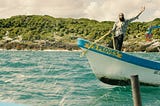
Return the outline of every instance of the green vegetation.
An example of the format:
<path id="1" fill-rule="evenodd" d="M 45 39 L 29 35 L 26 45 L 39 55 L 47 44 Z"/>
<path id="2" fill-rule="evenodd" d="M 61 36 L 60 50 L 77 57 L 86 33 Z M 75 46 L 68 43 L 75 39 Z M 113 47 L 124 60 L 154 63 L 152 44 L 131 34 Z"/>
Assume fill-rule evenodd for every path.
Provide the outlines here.
<path id="1" fill-rule="evenodd" d="M 28 16 L 23 15 L 21 16 L 14 16 L 10 18 L 6 19 L 1 19 L 0 22 L 0 38 L 2 38 L 8 30 L 9 34 L 7 35 L 12 38 L 13 38 L 20 35 L 22 36 L 23 40 L 27 40 L 31 41 L 36 40 L 54 40 L 60 38 L 61 40 L 73 41 L 78 37 L 82 37 L 90 39 L 90 40 L 102 35 L 106 33 L 107 31 L 107 30 L 111 29 L 113 22 L 99 22 L 95 20 L 91 20 L 82 18 L 81 19 L 63 18 L 55 18 L 50 16 L 44 15 L 46 16 L 40 16 L 36 15 Z"/>
<path id="2" fill-rule="evenodd" d="M 91 20 L 84 18 L 77 19 L 69 18 L 56 18 L 46 15 L 42 16 L 38 15 L 31 15 L 27 16 L 25 15 L 22 15 L 18 16 L 14 16 L 10 18 L 4 19 L 0 19 L 0 40 L 3 40 L 3 37 L 8 36 L 9 38 L 16 39 L 20 36 L 21 37 L 23 42 L 33 42 L 37 40 L 41 40 L 48 41 L 55 43 L 65 42 L 66 43 L 76 43 L 76 38 L 80 37 L 93 41 L 104 35 L 104 34 L 108 32 L 108 30 L 112 29 L 114 22 L 110 21 L 107 21 L 99 22 L 95 20 Z M 126 39 L 128 39 L 132 36 L 136 36 L 145 38 L 146 29 L 150 26 L 153 25 L 160 25 L 160 18 L 156 18 L 155 20 L 148 22 L 135 22 L 130 24 L 126 35 L 127 35 Z M 160 29 L 157 29 L 153 30 L 153 37 L 157 39 L 160 39 Z M 103 41 L 99 43 L 104 43 L 109 41 L 111 37 L 107 36 Z"/>

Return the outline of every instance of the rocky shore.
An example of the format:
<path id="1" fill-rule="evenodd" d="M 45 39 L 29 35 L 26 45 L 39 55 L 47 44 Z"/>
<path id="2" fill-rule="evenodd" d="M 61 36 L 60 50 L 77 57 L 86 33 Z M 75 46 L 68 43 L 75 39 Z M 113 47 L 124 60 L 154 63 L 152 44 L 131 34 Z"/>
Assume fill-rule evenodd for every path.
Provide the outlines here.
<path id="1" fill-rule="evenodd" d="M 18 50 L 49 50 L 47 49 L 54 50 L 77 50 L 79 49 L 76 44 L 66 44 L 62 42 L 47 42 L 42 41 L 38 42 L 0 42 L 0 49 L 5 50 L 9 50 L 13 49 Z"/>
<path id="2" fill-rule="evenodd" d="M 150 41 L 141 41 L 137 42 L 139 41 L 134 41 L 134 44 L 133 42 L 125 41 L 123 45 L 123 50 L 127 52 L 160 52 L 160 41 L 158 40 L 154 40 Z"/>
<path id="3" fill-rule="evenodd" d="M 60 41 L 54 41 L 40 40 L 28 41 L 24 41 L 19 38 L 15 39 L 11 39 L 11 38 L 6 37 L 1 40 L 0 41 L 0 49 L 5 50 L 13 50 L 11 49 L 18 50 L 71 50 L 69 51 L 76 50 L 80 50 L 76 43 L 68 43 Z M 160 40 L 145 41 L 145 40 L 140 41 L 136 39 L 137 40 L 133 39 L 132 40 L 128 40 L 124 41 L 123 47 L 123 51 L 130 52 L 160 52 Z"/>
<path id="4" fill-rule="evenodd" d="M 53 41 L 42 40 L 26 41 L 24 41 L 20 39 L 12 39 L 8 37 L 4 37 L 6 38 L 3 38 L 3 40 L 0 40 L 0 49 L 5 50 L 12 50 L 10 49 L 19 50 L 77 50 L 79 49 L 77 45 L 73 43 L 67 43 L 60 41 L 55 41 L 51 42 Z"/>
<path id="5" fill-rule="evenodd" d="M 5 41 L 0 41 L 0 49 L 5 50 L 9 50 L 13 49 L 18 50 L 49 50 L 47 49 L 54 50 L 71 50 L 69 51 L 76 50 L 80 50 L 80 48 L 74 43 L 72 44 L 60 42 L 49 42 L 45 41 L 29 42 L 29 41 L 27 42 L 23 41 L 25 42 L 21 42 L 9 41 L 11 42 Z M 159 42 L 156 40 L 149 42 L 144 42 L 134 43 L 124 42 L 123 49 L 123 51 L 130 52 L 160 52 L 160 42 Z"/>

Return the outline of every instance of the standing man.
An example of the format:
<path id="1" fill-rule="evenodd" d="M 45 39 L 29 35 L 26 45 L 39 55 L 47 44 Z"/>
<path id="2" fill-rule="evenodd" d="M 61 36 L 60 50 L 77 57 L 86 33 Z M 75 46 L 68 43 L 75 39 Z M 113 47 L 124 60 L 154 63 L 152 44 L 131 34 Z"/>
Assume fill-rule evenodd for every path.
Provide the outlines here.
<path id="1" fill-rule="evenodd" d="M 126 19 L 124 18 L 124 14 L 122 13 L 119 14 L 119 20 L 116 22 L 115 23 L 113 26 L 112 30 L 108 32 L 111 33 L 113 32 L 114 34 L 114 39 L 110 42 L 108 47 L 114 48 L 120 51 L 121 51 L 122 46 L 123 42 L 123 39 L 125 36 L 126 31 L 129 23 L 139 18 L 139 17 L 145 9 L 145 7 L 143 7 L 137 16 L 134 17 L 130 19 Z"/>

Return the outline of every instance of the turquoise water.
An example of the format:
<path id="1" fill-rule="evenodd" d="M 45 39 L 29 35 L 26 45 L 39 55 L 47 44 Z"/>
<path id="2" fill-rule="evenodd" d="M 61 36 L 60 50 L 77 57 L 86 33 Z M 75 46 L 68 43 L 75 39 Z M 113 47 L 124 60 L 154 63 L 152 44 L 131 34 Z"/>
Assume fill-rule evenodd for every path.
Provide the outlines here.
<path id="1" fill-rule="evenodd" d="M 0 102 L 23 104 L 29 106 L 133 106 L 131 87 L 120 87 L 112 86 L 104 84 L 98 80 L 92 72 L 86 57 L 80 57 L 80 52 L 48 51 L 0 51 Z M 141 86 L 141 94 L 142 102 L 143 106 L 160 106 L 160 87 L 149 87 Z M 144 57 L 158 61 L 160 60 L 160 56 L 159 53 L 136 53 L 137 56 Z"/>

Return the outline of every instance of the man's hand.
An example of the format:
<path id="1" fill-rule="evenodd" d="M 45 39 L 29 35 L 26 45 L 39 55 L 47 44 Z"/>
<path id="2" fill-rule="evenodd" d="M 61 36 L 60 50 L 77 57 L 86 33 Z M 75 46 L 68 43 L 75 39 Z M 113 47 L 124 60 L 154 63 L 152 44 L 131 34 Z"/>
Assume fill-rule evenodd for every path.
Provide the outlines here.
<path id="1" fill-rule="evenodd" d="M 140 13 L 142 13 L 145 9 L 145 5 L 143 8 L 142 6 Z"/>

